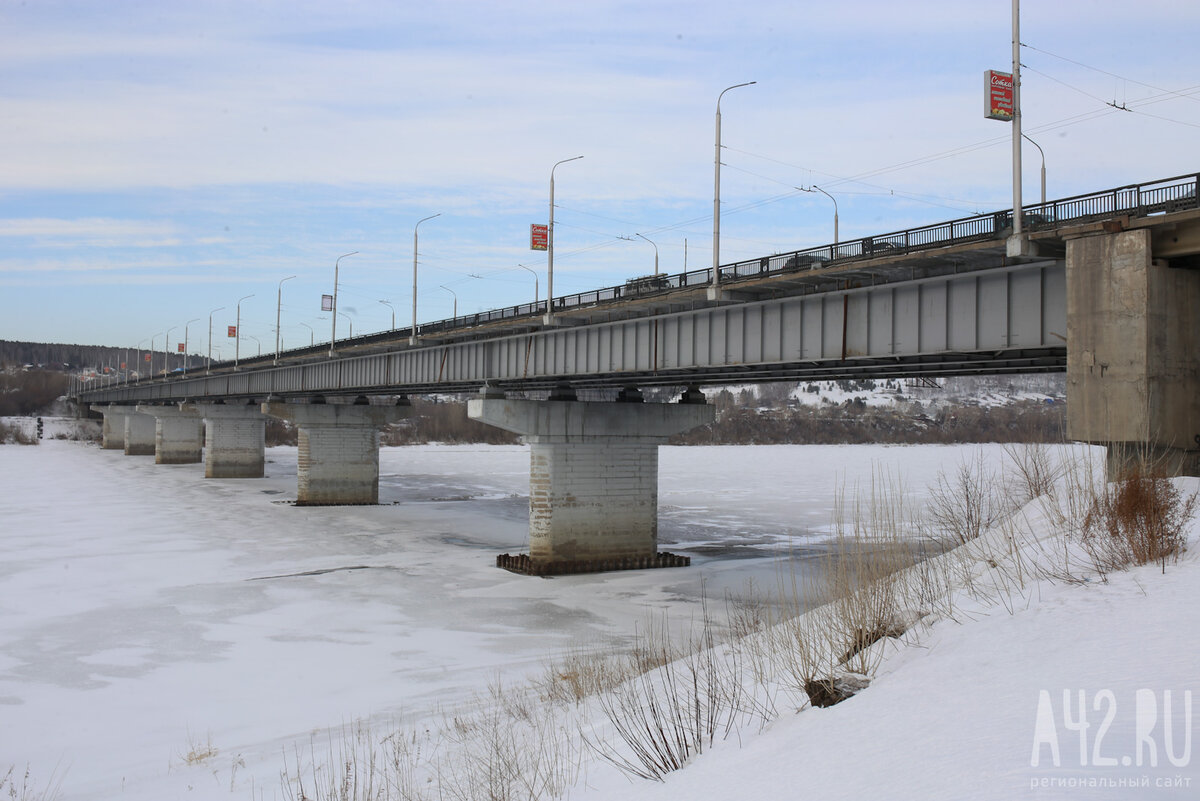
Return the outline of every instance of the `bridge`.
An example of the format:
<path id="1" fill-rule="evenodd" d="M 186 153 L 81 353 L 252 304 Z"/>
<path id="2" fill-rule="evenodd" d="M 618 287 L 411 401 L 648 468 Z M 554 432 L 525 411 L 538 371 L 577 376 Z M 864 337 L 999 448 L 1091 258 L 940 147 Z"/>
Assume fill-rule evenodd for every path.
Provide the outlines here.
<path id="1" fill-rule="evenodd" d="M 187 374 L 96 386 L 77 384 L 71 394 L 105 415 L 104 446 L 154 454 L 159 462 L 205 462 L 208 477 L 261 477 L 265 415 L 293 421 L 300 433 L 298 504 L 375 503 L 378 490 L 377 428 L 406 417 L 410 392 L 479 392 L 468 404 L 471 417 L 522 434 L 531 446 L 531 552 L 518 566 L 534 573 L 656 565 L 657 449 L 670 435 L 712 421 L 702 385 L 854 377 L 896 377 L 1067 371 L 1069 438 L 1109 446 L 1110 466 L 1118 467 L 1131 451 L 1155 456 L 1176 473 L 1200 474 L 1200 220 L 1200 174 L 1191 174 L 1026 206 L 1020 237 L 1012 237 L 1012 211 L 1006 210 L 721 266 L 716 283 L 711 269 L 637 278 L 618 286 L 431 323 L 251 360 L 213 364 Z M 640 387 L 679 386 L 679 404 L 641 403 Z M 579 400 L 581 390 L 611 400 Z"/>

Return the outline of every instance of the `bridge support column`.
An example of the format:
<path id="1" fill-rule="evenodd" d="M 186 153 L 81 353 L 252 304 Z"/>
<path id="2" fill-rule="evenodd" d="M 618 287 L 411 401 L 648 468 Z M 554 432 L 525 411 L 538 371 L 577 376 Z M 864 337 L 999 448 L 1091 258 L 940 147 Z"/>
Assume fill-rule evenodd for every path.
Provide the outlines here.
<path id="1" fill-rule="evenodd" d="M 150 416 L 155 420 L 154 451 L 156 464 L 192 464 L 201 462 L 203 443 L 203 423 L 195 407 L 180 405 L 159 406 L 149 405 L 138 405 L 137 410 L 140 414 Z"/>
<path id="2" fill-rule="evenodd" d="M 1071 439 L 1108 446 L 1110 475 L 1119 475 L 1132 461 L 1148 459 L 1169 475 L 1200 475 L 1200 314 L 1200 271 L 1174 268 L 1153 258 L 1150 230 L 1137 229 L 1067 240 L 1067 251 L 1068 435 Z"/>
<path id="3" fill-rule="evenodd" d="M 271 416 L 290 421 L 298 427 L 298 505 L 366 505 L 378 503 L 378 433 L 380 428 L 411 415 L 411 406 L 372 406 L 362 397 L 353 405 L 338 405 L 322 403 L 302 404 L 271 402 L 262 404 L 262 411 Z"/>
<path id="4" fill-rule="evenodd" d="M 125 420 L 128 415 L 136 413 L 133 406 L 101 405 L 92 405 L 90 409 L 103 415 L 101 448 L 106 449 L 125 449 Z"/>
<path id="5" fill-rule="evenodd" d="M 262 411 L 259 404 L 247 405 L 228 405 L 221 403 L 199 403 L 194 406 L 205 422 L 205 478 L 262 478 L 265 473 L 265 428 L 267 417 Z"/>
<path id="6" fill-rule="evenodd" d="M 150 415 L 137 412 L 134 407 L 127 407 L 129 411 L 125 416 L 124 441 L 124 455 L 156 455 L 156 419 Z"/>
<path id="7" fill-rule="evenodd" d="M 524 436 L 531 447 L 530 492 L 530 552 L 528 557 L 501 557 L 497 564 L 517 571 L 538 574 L 586 572 L 641 567 L 673 566 L 687 561 L 657 551 L 658 449 L 669 436 L 713 421 L 714 408 L 705 404 L 699 391 L 685 396 L 693 402 L 679 404 L 514 400 L 485 396 L 469 400 L 469 417 Z"/>

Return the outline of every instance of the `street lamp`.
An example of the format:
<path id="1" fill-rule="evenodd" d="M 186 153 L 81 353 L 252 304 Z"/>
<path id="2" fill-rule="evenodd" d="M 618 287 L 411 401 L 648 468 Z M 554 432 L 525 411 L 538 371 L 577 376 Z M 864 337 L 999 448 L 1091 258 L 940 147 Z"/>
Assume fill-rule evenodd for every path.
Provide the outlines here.
<path id="1" fill-rule="evenodd" d="M 539 279 L 537 273 L 532 269 L 522 264 L 518 264 L 517 266 L 529 272 L 534 276 L 535 282 L 535 289 L 534 302 L 535 308 L 539 298 L 540 293 L 539 286 Z"/>
<path id="2" fill-rule="evenodd" d="M 208 338 L 208 349 L 206 369 L 206 375 L 211 374 L 212 350 L 212 317 L 215 312 L 223 310 L 226 307 L 219 307 L 211 311 L 209 315 Z"/>
<path id="3" fill-rule="evenodd" d="M 153 367 L 154 351 L 154 341 L 156 337 L 162 333 L 161 331 L 150 338 L 150 345 L 149 349 L 150 355 L 150 377 L 153 381 L 154 375 Z"/>
<path id="4" fill-rule="evenodd" d="M 816 191 L 822 193 L 832 201 L 834 205 L 834 239 L 833 241 L 835 246 L 839 243 L 838 220 L 838 207 L 836 199 L 829 192 L 814 184 L 811 189 L 806 189 L 802 187 L 795 187 L 801 191 L 810 192 Z"/>
<path id="5" fill-rule="evenodd" d="M 254 339 L 256 342 L 258 347 L 258 351 L 257 355 L 261 357 L 261 341 L 256 337 L 252 335 L 246 335 L 247 339 L 248 338 Z"/>
<path id="6" fill-rule="evenodd" d="M 655 265 L 654 274 L 659 275 L 659 256 L 657 246 L 655 243 L 639 233 L 635 233 L 636 236 L 651 244 L 654 248 L 655 256 Z"/>
<path id="7" fill-rule="evenodd" d="M 315 346 L 315 333 L 313 328 L 309 325 L 302 322 L 298 324 L 310 329 L 310 347 Z"/>
<path id="8" fill-rule="evenodd" d="M 414 227 L 413 248 L 413 279 L 412 312 L 412 323 L 409 342 L 410 346 L 415 346 L 417 341 L 417 280 L 418 258 L 418 233 L 419 225 L 424 222 L 435 218 L 441 216 L 441 212 L 419 220 Z"/>
<path id="9" fill-rule="evenodd" d="M 348 313 L 342 313 L 337 313 L 346 318 L 349 326 L 349 337 L 347 338 L 353 339 L 353 330 L 352 319 Z"/>
<path id="10" fill-rule="evenodd" d="M 453 297 L 453 306 L 452 319 L 457 319 L 457 297 L 455 292 L 451 289 L 441 284 L 439 288 L 440 288 L 451 293 Z"/>
<path id="11" fill-rule="evenodd" d="M 189 366 L 189 357 L 188 334 L 190 323 L 199 321 L 200 318 L 195 318 L 186 322 L 185 324 L 185 335 L 184 352 L 185 356 L 184 363 L 184 373 L 186 376 Z"/>
<path id="12" fill-rule="evenodd" d="M 240 305 L 243 300 L 254 297 L 253 292 L 251 295 L 245 296 L 238 300 L 236 309 L 235 330 L 235 362 L 234 369 L 237 370 L 240 356 L 240 341 L 242 334 L 240 324 Z"/>
<path id="13" fill-rule="evenodd" d="M 1038 150 L 1041 157 L 1041 170 L 1040 174 L 1041 184 L 1041 203 L 1044 208 L 1046 201 L 1046 165 L 1044 151 L 1038 143 L 1023 133 L 1022 137 L 1033 144 Z"/>
<path id="14" fill-rule="evenodd" d="M 164 374 L 170 374 L 169 361 L 169 345 L 170 333 L 175 329 L 172 327 L 167 329 L 166 335 L 164 341 Z"/>
<path id="15" fill-rule="evenodd" d="M 335 261 L 335 280 L 332 307 L 332 311 L 331 338 L 329 356 L 333 358 L 336 339 L 337 301 L 338 293 L 339 271 L 340 260 L 349 256 L 358 254 L 358 251 L 340 255 Z"/>
<path id="16" fill-rule="evenodd" d="M 136 363 L 139 380 L 140 381 L 142 377 L 142 344 L 148 340 L 140 340 L 137 346 L 136 354 Z"/>
<path id="17" fill-rule="evenodd" d="M 298 276 L 293 275 L 279 281 L 277 293 L 277 310 L 276 333 L 276 340 L 274 364 L 278 364 L 280 349 L 280 327 L 281 299 L 282 283 L 288 280 L 292 280 Z"/>
<path id="18" fill-rule="evenodd" d="M 384 305 L 388 306 L 391 311 L 391 330 L 395 331 L 395 310 L 393 305 L 389 302 L 381 299 L 378 302 Z"/>
<path id="19" fill-rule="evenodd" d="M 549 204 L 549 222 L 547 232 L 548 271 L 548 287 L 547 306 L 544 320 L 546 325 L 551 325 L 553 310 L 552 306 L 553 298 L 553 262 L 554 240 L 554 170 L 561 164 L 576 160 L 583 159 L 582 155 L 556 162 L 552 167 L 550 181 Z"/>
<path id="20" fill-rule="evenodd" d="M 714 192 L 713 263 L 712 288 L 717 289 L 720 283 L 719 264 L 720 195 L 721 120 L 720 101 L 724 94 L 733 89 L 756 84 L 756 80 L 727 87 L 719 94 L 716 109 L 715 128 Z"/>

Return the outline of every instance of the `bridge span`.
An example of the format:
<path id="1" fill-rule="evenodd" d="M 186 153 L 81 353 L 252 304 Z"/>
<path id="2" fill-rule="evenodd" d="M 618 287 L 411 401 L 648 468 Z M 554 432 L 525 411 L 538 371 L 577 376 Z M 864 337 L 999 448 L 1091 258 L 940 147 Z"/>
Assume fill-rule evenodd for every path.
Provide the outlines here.
<path id="1" fill-rule="evenodd" d="M 264 415 L 291 420 L 300 431 L 299 504 L 375 503 L 378 483 L 378 428 L 405 417 L 409 392 L 480 391 L 468 406 L 472 417 L 524 435 L 531 447 L 530 555 L 518 564 L 533 573 L 668 564 L 656 556 L 657 447 L 672 434 L 712 420 L 701 385 L 832 378 L 1068 371 L 1069 437 L 1110 446 L 1110 464 L 1117 467 L 1130 451 L 1153 454 L 1178 473 L 1200 474 L 1200 231 L 1200 175 L 1193 174 L 1049 202 L 1024 209 L 1024 238 L 1013 246 L 1010 210 L 721 266 L 719 289 L 710 270 L 634 279 L 621 286 L 553 299 L 551 316 L 543 303 L 512 307 L 286 353 L 282 357 L 212 365 L 187 375 L 73 388 L 73 396 L 105 415 L 105 446 L 154 455 L 159 462 L 205 461 L 208 477 L 262 476 Z M 639 386 L 685 387 L 678 404 L 641 404 Z M 615 402 L 579 401 L 576 389 L 619 389 Z"/>

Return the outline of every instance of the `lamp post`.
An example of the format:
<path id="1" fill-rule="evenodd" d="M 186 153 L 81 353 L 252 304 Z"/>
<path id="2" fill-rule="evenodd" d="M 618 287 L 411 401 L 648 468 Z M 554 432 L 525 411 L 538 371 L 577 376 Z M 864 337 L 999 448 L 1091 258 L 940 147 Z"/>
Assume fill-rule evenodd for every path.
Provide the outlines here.
<path id="1" fill-rule="evenodd" d="M 258 350 L 257 356 L 261 356 L 261 341 L 256 337 L 252 335 L 246 335 L 247 338 L 253 339 L 257 342 Z"/>
<path id="2" fill-rule="evenodd" d="M 146 340 L 140 340 L 137 346 L 136 353 L 136 363 L 139 380 L 140 381 L 142 377 L 142 344 L 146 342 Z"/>
<path id="3" fill-rule="evenodd" d="M 755 84 L 756 80 L 727 87 L 719 94 L 716 108 L 715 127 L 714 192 L 713 263 L 712 288 L 718 288 L 720 283 L 719 266 L 720 194 L 721 121 L 720 102 L 724 94 L 730 90 Z"/>
<path id="4" fill-rule="evenodd" d="M 240 324 L 240 305 L 243 300 L 248 299 L 254 296 L 253 292 L 251 295 L 245 296 L 238 300 L 236 308 L 235 331 L 235 362 L 234 369 L 237 371 L 240 357 L 240 341 L 242 334 Z"/>
<path id="5" fill-rule="evenodd" d="M 163 333 L 161 331 L 150 338 L 150 344 L 149 348 L 150 358 L 150 377 L 153 381 L 154 375 L 153 367 L 154 353 L 154 339 L 159 335 Z"/>
<path id="6" fill-rule="evenodd" d="M 654 248 L 655 256 L 655 265 L 654 274 L 659 275 L 659 257 L 657 245 L 646 237 L 639 233 L 635 233 L 636 236 L 651 244 Z"/>
<path id="7" fill-rule="evenodd" d="M 535 282 L 535 286 L 534 305 L 536 306 L 540 296 L 539 283 L 539 279 L 537 273 L 532 269 L 522 264 L 518 264 L 517 266 L 529 272 L 534 276 Z"/>
<path id="8" fill-rule="evenodd" d="M 439 289 L 440 288 L 448 292 L 450 292 L 453 297 L 453 304 L 452 319 L 457 319 L 457 298 L 456 294 L 453 290 L 448 287 L 444 285 L 440 285 Z"/>
<path id="9" fill-rule="evenodd" d="M 1038 150 L 1041 157 L 1040 185 L 1041 191 L 1041 203 L 1044 208 L 1046 202 L 1046 165 L 1044 151 L 1038 143 L 1026 135 L 1022 134 L 1023 138 L 1033 144 Z"/>
<path id="10" fill-rule="evenodd" d="M 309 325 L 302 322 L 298 324 L 310 329 L 310 347 L 315 346 L 315 332 L 313 328 Z"/>
<path id="11" fill-rule="evenodd" d="M 185 324 L 185 333 L 184 352 L 185 356 L 184 363 L 184 375 L 186 375 L 189 367 L 189 348 L 188 343 L 189 341 L 188 336 L 190 323 L 199 321 L 200 318 L 195 318 L 186 322 Z"/>
<path id="12" fill-rule="evenodd" d="M 338 312 L 342 316 L 346 318 L 349 326 L 349 338 L 353 339 L 353 330 L 352 319 L 348 313 L 344 313 Z"/>
<path id="13" fill-rule="evenodd" d="M 839 241 L 838 220 L 838 207 L 836 199 L 829 192 L 814 184 L 812 188 L 828 197 L 834 203 L 834 241 L 835 248 Z"/>
<path id="14" fill-rule="evenodd" d="M 332 316 L 331 338 L 329 356 L 333 358 L 336 339 L 337 299 L 338 295 L 339 270 L 340 260 L 349 256 L 358 254 L 357 251 L 341 255 L 335 261 L 335 278 L 332 308 Z"/>
<path id="15" fill-rule="evenodd" d="M 435 218 L 441 216 L 441 212 L 433 215 L 423 218 L 416 223 L 414 227 L 413 246 L 413 283 L 412 306 L 412 323 L 409 341 L 410 346 L 415 346 L 417 341 L 417 284 L 418 262 L 418 233 L 419 225 L 424 222 Z"/>
<path id="16" fill-rule="evenodd" d="M 209 315 L 208 338 L 208 349 L 206 369 L 206 375 L 211 374 L 212 350 L 212 317 L 215 312 L 223 310 L 226 307 L 219 307 L 211 311 Z"/>
<path id="17" fill-rule="evenodd" d="M 280 329 L 281 301 L 282 283 L 288 280 L 292 280 L 298 276 L 293 275 L 279 281 L 277 293 L 277 309 L 276 332 L 276 340 L 274 364 L 278 364 L 280 349 Z"/>
<path id="18" fill-rule="evenodd" d="M 1012 63 L 1013 85 L 1012 153 L 1013 169 L 1013 227 L 1012 240 L 1018 249 L 1018 253 L 1012 253 L 1012 247 L 1008 248 L 1009 256 L 1019 255 L 1023 212 L 1022 204 L 1021 157 L 1021 141 L 1020 66 L 1019 11 L 1019 0 L 1012 0 Z"/>
<path id="19" fill-rule="evenodd" d="M 556 162 L 552 167 L 550 180 L 549 203 L 549 222 L 547 232 L 548 274 L 548 290 L 546 311 L 544 320 L 546 325 L 552 324 L 553 280 L 554 227 L 554 173 L 557 166 L 572 161 L 582 159 L 581 155 Z"/>
<path id="20" fill-rule="evenodd" d="M 169 375 L 170 371 L 169 364 L 169 352 L 170 354 L 169 345 L 170 333 L 175 329 L 172 327 L 168 328 L 164 340 L 164 373 Z"/>
<path id="21" fill-rule="evenodd" d="M 395 331 L 395 310 L 391 303 L 385 300 L 380 299 L 378 302 L 384 305 L 388 306 L 391 311 L 391 330 Z"/>

